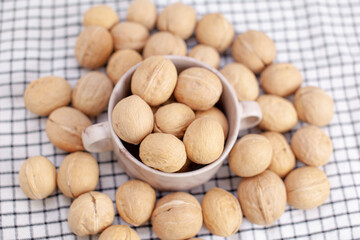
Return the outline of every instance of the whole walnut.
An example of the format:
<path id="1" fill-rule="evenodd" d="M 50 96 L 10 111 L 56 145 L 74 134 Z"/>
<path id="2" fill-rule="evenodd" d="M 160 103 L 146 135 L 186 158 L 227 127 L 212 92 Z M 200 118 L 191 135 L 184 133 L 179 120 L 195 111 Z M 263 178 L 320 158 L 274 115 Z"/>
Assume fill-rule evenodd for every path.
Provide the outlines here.
<path id="1" fill-rule="evenodd" d="M 139 156 L 142 162 L 146 165 L 164 172 L 175 172 L 181 169 L 185 163 L 187 158 L 185 147 L 182 141 L 173 135 L 169 134 L 161 133 L 154 133 L 150 134 L 141 142 L 139 152 Z"/>
<path id="2" fill-rule="evenodd" d="M 291 146 L 294 152 L 296 157 L 302 162 L 307 165 L 312 166 L 322 166 L 327 164 L 333 152 L 333 148 L 331 140 L 321 129 L 315 126 L 309 125 L 297 130 L 293 136 L 291 140 Z"/>
<path id="3" fill-rule="evenodd" d="M 296 93 L 294 99 L 294 105 L 296 109 L 299 119 L 301 120 L 317 126 L 324 126 L 330 123 L 331 119 L 333 118 L 334 112 L 334 103 L 332 98 L 323 90 L 317 87 L 308 86 L 299 89 Z"/>
<path id="4" fill-rule="evenodd" d="M 132 77 L 131 82 L 131 92 L 139 96 L 147 102 L 151 106 L 156 106 L 161 104 L 168 100 L 172 94 L 176 85 L 177 81 L 177 71 L 175 65 L 168 59 L 161 56 L 153 56 L 144 60 L 140 65 L 135 71 Z"/>
<path id="5" fill-rule="evenodd" d="M 83 151 L 84 147 L 82 141 L 82 131 L 84 130 L 92 124 L 88 117 L 84 114 L 78 110 L 70 107 L 61 107 L 52 112 L 49 117 L 46 123 L 46 133 L 51 143 L 53 143 L 56 147 L 68 152 Z"/>
<path id="6" fill-rule="evenodd" d="M 193 33 L 195 28 L 196 22 L 196 12 L 192 6 L 186 5 L 180 2 L 176 2 L 165 7 L 159 15 L 157 22 L 157 28 L 161 31 L 167 31 L 172 33 L 182 38 L 182 39 L 186 39 L 190 37 Z"/>
<path id="7" fill-rule="evenodd" d="M 289 204 L 294 207 L 300 209 L 312 209 L 317 207 L 323 204 L 330 195 L 330 184 L 325 173 L 321 170 L 315 167 L 302 167 L 296 169 L 289 173 L 285 180 L 285 184 L 287 192 L 287 200 Z"/>
<path id="8" fill-rule="evenodd" d="M 145 26 L 149 31 L 153 30 L 154 27 L 156 22 L 157 16 L 157 10 L 155 4 L 149 0 L 134 0 L 130 5 L 127 11 L 127 15 L 126 20 L 130 22 L 136 22 L 141 24 Z"/>
<path id="9" fill-rule="evenodd" d="M 142 25 L 138 23 L 134 22 L 121 22 L 114 26 L 111 30 L 111 34 L 113 39 L 114 45 L 115 50 L 126 49 L 131 49 L 139 51 L 142 50 L 150 35 L 148 30 Z"/>
<path id="10" fill-rule="evenodd" d="M 88 9 L 84 14 L 83 19 L 83 25 L 86 26 L 95 25 L 103 27 L 107 29 L 111 29 L 119 20 L 119 18 L 117 14 L 114 9 L 108 6 L 104 5 L 98 5 Z"/>
<path id="11" fill-rule="evenodd" d="M 210 13 L 212 14 L 207 14 L 202 17 L 198 23 L 196 27 L 196 37 L 199 43 L 211 46 L 218 50 L 221 54 L 224 51 L 229 48 L 233 41 L 234 35 L 235 34 L 234 29 L 230 22 L 220 13 Z"/>
<path id="12" fill-rule="evenodd" d="M 205 194 L 201 204 L 203 212 L 203 216 L 205 225 L 210 232 L 216 235 L 225 237 L 230 236 L 237 232 L 242 222 L 243 215 L 241 209 L 239 202 L 232 194 L 222 189 L 218 188 L 213 188 Z"/>
<path id="13" fill-rule="evenodd" d="M 229 165 L 231 170 L 237 175 L 243 177 L 251 177 L 259 174 L 266 170 L 270 164 L 273 154 L 273 150 L 271 144 L 268 139 L 263 136 L 256 134 L 249 134 L 244 136 L 239 140 L 235 144 L 229 155 Z"/>
<path id="14" fill-rule="evenodd" d="M 206 69 L 199 67 L 192 67 L 186 69 L 180 73 L 176 87 L 174 93 L 175 99 L 179 102 L 186 104 L 194 110 L 207 110 L 214 106 L 217 101 L 219 100 L 223 90 L 221 82 L 219 78 L 213 73 Z"/>
<path id="15" fill-rule="evenodd" d="M 196 119 L 203 117 L 210 117 L 218 121 L 222 127 L 223 129 L 224 135 L 224 139 L 226 139 L 228 134 L 229 127 L 227 118 L 226 117 L 222 111 L 215 107 L 213 107 L 209 109 L 204 111 L 199 111 L 201 110 L 196 111 L 195 116 Z"/>
<path id="16" fill-rule="evenodd" d="M 144 48 L 143 53 L 144 58 L 146 58 L 157 55 L 176 55 L 185 56 L 187 52 L 187 47 L 185 41 L 181 38 L 171 33 L 167 32 L 158 32 L 153 34 L 152 34 L 148 41 L 146 43 Z"/>
<path id="17" fill-rule="evenodd" d="M 273 41 L 264 33 L 259 31 L 250 30 L 246 32 L 238 35 L 235 40 L 232 46 L 232 55 L 235 61 L 243 64 L 255 73 L 260 73 L 265 67 L 273 62 L 276 56 L 276 47 Z"/>
<path id="18" fill-rule="evenodd" d="M 265 92 L 271 94 L 283 97 L 287 96 L 295 92 L 300 86 L 302 82 L 302 77 L 300 71 L 293 65 L 289 63 L 274 63 L 265 68 L 265 69 L 261 74 L 260 79 L 260 83 Z"/>
<path id="19" fill-rule="evenodd" d="M 194 236 L 198 233 L 202 226 L 203 220 L 201 207 L 197 199 L 193 196 L 187 193 L 183 192 L 174 192 L 176 193 L 171 193 L 165 196 L 158 201 L 152 214 L 151 221 L 155 234 L 161 239 L 186 239 L 190 238 Z"/>
<path id="20" fill-rule="evenodd" d="M 298 120 L 296 111 L 292 103 L 284 98 L 273 95 L 265 95 L 260 96 L 257 101 L 261 108 L 263 117 L 259 125 L 262 129 L 270 131 L 279 132 L 285 132 L 291 129 L 297 124 Z"/>
<path id="21" fill-rule="evenodd" d="M 113 85 L 110 79 L 104 74 L 100 72 L 96 71 L 92 71 L 87 73 L 79 79 L 74 88 L 72 94 L 72 103 L 73 107 L 81 111 L 89 116 L 96 116 L 102 112 L 106 107 L 110 98 L 113 89 Z"/>
<path id="22" fill-rule="evenodd" d="M 129 180 L 123 184 L 117 189 L 116 196 L 116 204 L 119 214 L 123 220 L 130 224 L 134 226 L 139 226 L 143 224 L 150 219 L 152 213 L 155 206 L 156 199 L 156 195 L 154 189 L 148 184 L 142 181 L 138 180 Z"/>
<path id="23" fill-rule="evenodd" d="M 83 67 L 92 69 L 100 67 L 104 65 L 107 61 L 113 49 L 113 41 L 110 33 L 105 28 L 98 26 L 91 25 L 85 28 L 80 34 L 77 39 L 75 49 L 75 56 L 79 64 Z"/>
<path id="24" fill-rule="evenodd" d="M 120 80 L 120 79 L 129 69 L 137 64 L 143 60 L 142 56 L 136 51 L 134 50 L 129 49 L 125 49 L 123 50 L 119 50 L 112 54 L 109 59 L 106 70 L 106 72 L 108 76 L 112 81 L 114 85 Z"/>
<path id="25" fill-rule="evenodd" d="M 102 231 L 106 228 L 111 225 L 114 219 L 115 212 L 112 200 L 105 194 L 100 192 L 90 191 L 92 192 L 85 193 L 81 195 L 73 201 L 69 208 L 68 223 L 70 228 L 72 232 L 78 236 L 94 235 Z"/>
<path id="26" fill-rule="evenodd" d="M 206 63 L 212 67 L 217 68 L 219 67 L 220 63 L 220 55 L 218 51 L 213 47 L 201 44 L 199 44 L 192 48 L 188 54 L 188 56 L 196 59 Z"/>
<path id="27" fill-rule="evenodd" d="M 158 109 L 154 115 L 154 132 L 166 133 L 171 134 L 179 138 L 182 138 L 186 129 L 191 122 L 195 119 L 195 115 L 192 109 L 184 104 L 180 103 L 172 103 L 163 106 Z"/>
<path id="28" fill-rule="evenodd" d="M 186 149 L 187 157 L 192 161 L 198 164 L 208 164 L 218 159 L 221 155 L 223 151 L 224 147 L 224 137 L 223 130 L 219 122 L 213 118 L 209 117 L 203 117 L 195 120 L 190 124 L 186 130 L 183 140 Z"/>
<path id="29" fill-rule="evenodd" d="M 286 189 L 283 181 L 278 175 L 269 170 L 267 170 L 256 176 L 241 179 L 238 189 L 238 197 L 244 214 L 247 219 L 253 223 L 261 225 L 270 225 L 280 218 L 285 210 L 287 197 L 286 196 Z"/>
<path id="30" fill-rule="evenodd" d="M 55 76 L 45 76 L 47 77 L 40 78 L 30 83 L 27 87 L 24 93 L 24 103 L 26 108 L 32 112 L 38 115 L 42 116 L 46 116 L 56 109 L 64 106 L 68 105 L 71 99 L 71 87 L 69 83 L 63 78 Z"/>
<path id="31" fill-rule="evenodd" d="M 238 63 L 230 63 L 220 70 L 221 74 L 226 78 L 235 91 L 238 101 L 251 101 L 255 100 L 259 95 L 259 90 L 258 83 L 256 77 L 253 72 L 248 69 L 245 65 Z"/>
<path id="32" fill-rule="evenodd" d="M 295 156 L 290 147 L 286 139 L 281 133 L 273 132 L 265 132 L 261 134 L 269 140 L 273 150 L 273 153 L 270 165 L 269 165 L 268 169 L 272 171 L 278 175 L 282 178 L 283 178 L 293 169 L 294 169 L 296 161 Z"/>
<path id="33" fill-rule="evenodd" d="M 96 160 L 91 154 L 83 152 L 75 152 L 66 156 L 62 162 L 58 171 L 57 178 L 57 183 L 60 190 L 64 195 L 68 197 L 75 198 L 84 193 L 95 190 L 99 177 L 99 169 L 98 164 Z"/>
<path id="34" fill-rule="evenodd" d="M 47 197 L 56 190 L 56 171 L 55 167 L 51 161 L 46 158 L 42 156 L 35 156 L 29 158 L 23 163 L 19 172 L 19 182 L 20 186 L 23 191 L 29 198 L 34 199 L 43 199 Z"/>
<path id="35" fill-rule="evenodd" d="M 112 125 L 115 132 L 120 139 L 126 142 L 137 145 L 149 134 L 153 131 L 154 119 L 152 111 L 148 104 L 137 95 L 132 95 L 119 101 L 114 108 L 112 114 Z"/>
<path id="36" fill-rule="evenodd" d="M 112 225 L 104 230 L 100 235 L 98 239 L 99 240 L 121 239 L 128 240 L 140 240 L 140 238 L 136 231 L 130 228 L 129 226 L 125 225 Z"/>

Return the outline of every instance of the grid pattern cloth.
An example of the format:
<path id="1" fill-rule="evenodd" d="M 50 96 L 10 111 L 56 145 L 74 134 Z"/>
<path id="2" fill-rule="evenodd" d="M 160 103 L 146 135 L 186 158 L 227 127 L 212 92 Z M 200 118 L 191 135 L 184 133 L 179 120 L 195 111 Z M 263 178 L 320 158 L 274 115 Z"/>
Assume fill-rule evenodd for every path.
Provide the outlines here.
<path id="1" fill-rule="evenodd" d="M 330 124 L 322 129 L 331 137 L 334 147 L 334 152 L 328 164 L 322 168 L 328 176 L 331 186 L 331 195 L 321 207 L 309 211 L 298 210 L 288 206 L 283 216 L 271 226 L 261 226 L 253 224 L 244 219 L 240 229 L 231 239 L 360 239 L 360 44 L 360 2 L 356 0 L 270 0 L 241 1 L 235 0 L 188 0 L 182 2 L 192 5 L 198 13 L 198 18 L 206 13 L 221 12 L 231 21 L 237 33 L 252 29 L 263 31 L 275 41 L 277 48 L 276 62 L 292 62 L 301 72 L 304 79 L 303 86 L 312 85 L 323 88 L 335 100 L 335 114 Z M 68 227 L 67 218 L 71 200 L 63 195 L 58 190 L 44 200 L 29 200 L 20 188 L 18 175 L 21 165 L 27 157 L 42 155 L 50 159 L 58 169 L 66 153 L 52 146 L 45 132 L 46 117 L 40 117 L 31 113 L 24 108 L 23 95 L 25 88 L 32 81 L 45 75 L 57 75 L 66 78 L 73 87 L 78 79 L 88 71 L 78 66 L 74 56 L 74 48 L 77 36 L 82 29 L 82 15 L 89 7 L 101 3 L 105 3 L 114 8 L 123 22 L 130 1 L 71 0 L 59 1 L 35 0 L 1 0 L 0 6 L 0 239 L 76 239 Z M 116 189 L 130 178 L 121 170 L 112 152 L 93 154 L 98 159 L 100 170 L 100 179 L 96 189 L 109 195 L 114 202 Z M 220 187 L 229 191 L 235 195 L 240 178 L 230 172 L 227 160 L 217 174 L 208 183 L 188 191 L 200 201 L 208 190 L 214 187 Z M 157 239 L 149 222 L 143 226 L 135 228 L 142 239 Z M 206 239 L 223 239 L 210 233 L 204 226 L 196 236 Z M 221 66 L 233 61 L 229 50 L 221 57 Z M 154 0 L 159 10 L 173 1 Z M 106 112 L 92 119 L 94 123 L 106 120 Z M 295 130 L 305 124 L 299 122 L 293 130 L 285 135 L 289 141 Z M 127 224 L 117 214 L 113 224 Z M 197 43 L 193 36 L 187 41 L 188 47 L 192 47 Z M 242 133 L 259 133 L 259 129 L 255 128 Z M 158 199 L 166 194 L 157 192 Z M 97 239 L 96 235 L 83 239 Z"/>

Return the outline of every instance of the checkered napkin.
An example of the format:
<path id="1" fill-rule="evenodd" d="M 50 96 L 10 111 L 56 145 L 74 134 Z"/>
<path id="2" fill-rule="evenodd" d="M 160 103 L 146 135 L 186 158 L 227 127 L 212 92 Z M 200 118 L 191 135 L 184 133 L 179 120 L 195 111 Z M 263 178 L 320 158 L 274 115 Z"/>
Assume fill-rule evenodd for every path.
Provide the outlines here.
<path id="1" fill-rule="evenodd" d="M 360 0 L 257 0 L 253 1 L 225 0 L 187 0 L 183 3 L 193 5 L 199 16 L 212 12 L 221 12 L 232 22 L 237 33 L 252 29 L 264 31 L 275 41 L 277 48 L 277 62 L 291 62 L 300 70 L 304 78 L 304 85 L 320 86 L 335 99 L 335 115 L 329 126 L 321 128 L 331 137 L 334 147 L 334 152 L 328 164 L 322 168 L 326 173 L 331 184 L 331 194 L 325 204 L 318 208 L 306 211 L 298 210 L 288 206 L 283 216 L 271 226 L 265 227 L 253 224 L 244 219 L 240 229 L 231 239 L 360 239 L 360 45 Z M 115 9 L 123 22 L 130 1 L 70 0 L 59 1 L 37 0 L 0 0 L 0 239 L 76 239 L 69 229 L 67 222 L 68 211 L 71 200 L 57 191 L 44 200 L 29 200 L 19 187 L 18 175 L 21 165 L 26 158 L 36 155 L 47 156 L 58 168 L 66 153 L 52 146 L 46 135 L 45 130 L 46 117 L 39 117 L 24 109 L 23 94 L 26 87 L 31 81 L 46 75 L 57 75 L 66 78 L 72 86 L 87 70 L 80 68 L 74 57 L 74 49 L 76 38 L 82 29 L 81 22 L 83 13 L 90 7 L 104 2 Z M 120 168 L 111 152 L 95 154 L 100 166 L 100 178 L 97 190 L 107 193 L 114 202 L 116 189 L 129 178 Z M 208 183 L 188 191 L 200 201 L 206 192 L 214 187 L 220 187 L 229 191 L 235 195 L 240 180 L 230 170 L 226 161 L 217 174 Z M 142 239 L 157 239 L 149 222 L 143 226 L 135 228 Z M 222 239 L 212 235 L 203 227 L 197 235 L 204 239 Z M 226 52 L 221 61 L 221 67 L 232 61 L 230 53 Z M 159 0 L 155 2 L 159 10 L 173 1 L 163 1 Z M 106 121 L 106 113 L 91 120 L 95 122 Z M 113 224 L 126 224 L 117 214 Z M 304 125 L 300 123 L 286 136 L 289 140 L 296 129 Z M 196 43 L 194 36 L 186 43 L 192 48 Z M 241 133 L 261 132 L 256 128 Z M 166 194 L 158 192 L 158 198 Z"/>

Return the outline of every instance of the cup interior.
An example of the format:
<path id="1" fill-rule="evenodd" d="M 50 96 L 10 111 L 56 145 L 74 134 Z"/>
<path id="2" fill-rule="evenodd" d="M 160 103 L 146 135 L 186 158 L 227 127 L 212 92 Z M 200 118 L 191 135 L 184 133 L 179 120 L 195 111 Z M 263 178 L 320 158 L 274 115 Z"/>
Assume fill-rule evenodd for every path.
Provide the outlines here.
<path id="1" fill-rule="evenodd" d="M 142 163 L 139 157 L 139 145 L 137 146 L 124 142 L 116 135 L 111 122 L 112 111 L 117 103 L 122 99 L 132 94 L 130 88 L 131 78 L 136 69 L 141 63 L 138 64 L 131 68 L 128 72 L 123 75 L 114 88 L 108 106 L 108 118 L 110 122 L 110 127 L 112 136 L 117 144 L 113 147 L 119 147 L 123 151 L 128 151 L 129 160 L 152 173 L 175 177 L 194 176 L 209 169 L 217 166 L 222 163 L 229 153 L 237 138 L 240 125 L 240 116 L 237 99 L 235 93 L 230 85 L 220 72 L 204 63 L 193 58 L 182 56 L 174 56 L 170 55 L 165 57 L 171 60 L 177 69 L 178 73 L 190 67 L 200 67 L 205 68 L 218 76 L 222 83 L 223 91 L 219 101 L 216 105 L 225 115 L 228 121 L 229 127 L 229 132 L 227 137 L 222 155 L 214 162 L 197 169 L 188 172 L 176 173 L 166 173 L 152 168 Z"/>

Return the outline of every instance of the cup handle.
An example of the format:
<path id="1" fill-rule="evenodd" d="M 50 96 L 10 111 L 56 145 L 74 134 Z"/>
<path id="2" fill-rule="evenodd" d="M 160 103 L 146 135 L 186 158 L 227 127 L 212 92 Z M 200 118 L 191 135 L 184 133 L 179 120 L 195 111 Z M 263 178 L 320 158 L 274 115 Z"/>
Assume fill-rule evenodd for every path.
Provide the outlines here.
<path id="1" fill-rule="evenodd" d="M 107 120 L 106 122 L 98 123 L 90 126 L 85 129 L 82 133 L 82 139 L 84 147 L 87 151 L 92 152 L 102 152 L 109 151 L 113 150 L 113 146 L 112 141 L 110 128 L 109 123 Z"/>
<path id="2" fill-rule="evenodd" d="M 242 112 L 242 113 L 240 121 L 240 131 L 246 129 L 254 127 L 259 124 L 262 118 L 262 113 L 261 109 L 259 105 L 256 101 L 241 101 L 243 102 L 239 102 L 239 108 L 243 111 L 239 111 Z"/>

